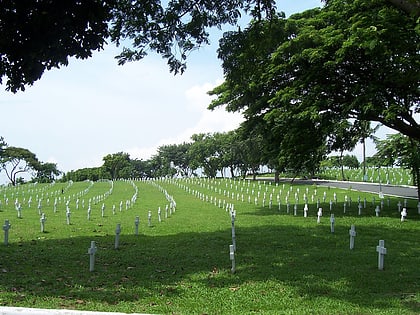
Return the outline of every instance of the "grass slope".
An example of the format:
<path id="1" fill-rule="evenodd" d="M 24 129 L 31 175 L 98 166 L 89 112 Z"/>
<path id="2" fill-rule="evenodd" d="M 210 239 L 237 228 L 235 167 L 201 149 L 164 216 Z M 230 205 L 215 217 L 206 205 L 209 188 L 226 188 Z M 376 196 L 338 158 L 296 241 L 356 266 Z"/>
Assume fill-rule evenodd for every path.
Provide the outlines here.
<path id="1" fill-rule="evenodd" d="M 16 189 L 4 188 L 0 191 L 0 220 L 10 219 L 9 245 L 1 245 L 0 274 L 0 301 L 1 305 L 52 308 L 67 308 L 83 310 L 177 314 L 417 314 L 420 310 L 420 247 L 417 240 L 420 230 L 416 202 L 409 200 L 407 206 L 409 215 L 405 222 L 401 222 L 396 204 L 404 201 L 394 198 L 386 199 L 380 217 L 375 217 L 374 209 L 380 203 L 377 196 L 357 192 L 310 186 L 278 186 L 260 183 L 200 179 L 196 180 L 165 180 L 153 182 L 127 181 L 106 182 L 24 186 Z M 226 208 L 233 203 L 237 212 L 236 229 L 237 251 L 236 255 L 237 271 L 233 276 L 230 271 L 229 248 L 231 241 L 231 220 Z M 384 239 L 388 253 L 385 258 L 385 271 L 378 271 L 376 247 L 379 239 Z M 92 240 L 96 241 L 98 249 L 94 273 L 89 271 L 88 248 Z M 47 218 L 45 233 L 40 233 L 37 194 Z M 169 202 L 165 196 L 165 191 L 176 199 L 176 212 L 166 218 L 165 209 Z M 355 223 L 357 233 L 354 250 L 349 250 L 349 227 Z M 122 226 L 119 249 L 114 248 L 116 223 Z M 22 205 L 23 219 L 17 219 L 14 204 L 16 197 Z M 335 234 L 330 231 L 330 200 L 334 201 L 331 212 L 335 214 Z M 319 223 L 316 218 L 316 203 L 318 199 L 325 212 Z M 67 199 L 71 212 L 71 224 L 67 226 L 65 213 Z M 362 204 L 366 198 L 366 208 L 358 215 L 357 200 L 360 196 Z M 309 217 L 303 218 L 304 196 L 308 199 Z M 139 235 L 134 234 L 134 219 L 140 217 Z M 135 196 L 138 187 L 137 200 L 126 209 L 126 201 Z M 91 220 L 87 221 L 87 209 L 90 198 L 92 207 Z M 148 211 L 152 211 L 152 227 L 148 226 Z M 348 202 L 345 214 L 343 203 L 346 198 Z M 160 206 L 162 222 L 157 221 Z M 57 197 L 57 212 L 52 209 Z M 28 208 L 29 195 L 34 200 Z M 287 214 L 286 197 L 290 205 Z M 298 215 L 293 215 L 295 203 Z M 104 203 L 105 215 L 100 214 Z M 79 197 L 79 209 L 75 208 Z M 269 208 L 270 195 L 273 203 Z"/>

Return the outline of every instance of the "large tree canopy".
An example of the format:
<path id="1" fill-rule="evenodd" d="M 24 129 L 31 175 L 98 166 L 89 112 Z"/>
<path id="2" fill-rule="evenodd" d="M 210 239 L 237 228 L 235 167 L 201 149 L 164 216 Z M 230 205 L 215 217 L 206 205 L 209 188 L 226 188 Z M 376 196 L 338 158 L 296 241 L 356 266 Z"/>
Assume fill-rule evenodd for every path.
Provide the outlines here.
<path id="1" fill-rule="evenodd" d="M 7 90 L 14 92 L 24 89 L 40 78 L 45 70 L 67 65 L 69 57 L 84 58 L 90 57 L 93 51 L 103 48 L 107 40 L 123 45 L 122 51 L 117 57 L 119 63 L 142 59 L 150 51 L 154 51 L 167 59 L 171 71 L 175 73 L 185 71 L 187 55 L 193 50 L 208 43 L 208 29 L 212 27 L 220 28 L 224 24 L 236 24 L 242 13 L 251 14 L 256 20 L 273 16 L 275 9 L 274 0 L 170 0 L 166 1 L 154 0 L 86 0 L 81 1 L 65 0 L 2 0 L 0 14 L 0 85 L 5 81 Z M 420 0 L 387 0 L 413 17 L 420 16 Z"/>
<path id="2" fill-rule="evenodd" d="M 219 51 L 225 73 L 225 82 L 210 93 L 219 96 L 209 108 L 227 104 L 227 110 L 237 111 L 242 110 L 247 118 L 259 116 L 267 122 L 276 120 L 278 126 L 285 121 L 301 121 L 302 125 L 312 122 L 319 132 L 334 134 L 341 121 L 352 118 L 356 121 L 377 121 L 410 137 L 420 140 L 420 127 L 414 116 L 420 111 L 420 56 L 419 51 L 420 37 L 416 30 L 416 20 L 408 15 L 404 15 L 386 0 L 358 1 L 329 0 L 323 9 L 309 10 L 286 19 L 282 17 L 262 23 L 254 23 L 244 31 L 232 32 L 223 37 Z"/>

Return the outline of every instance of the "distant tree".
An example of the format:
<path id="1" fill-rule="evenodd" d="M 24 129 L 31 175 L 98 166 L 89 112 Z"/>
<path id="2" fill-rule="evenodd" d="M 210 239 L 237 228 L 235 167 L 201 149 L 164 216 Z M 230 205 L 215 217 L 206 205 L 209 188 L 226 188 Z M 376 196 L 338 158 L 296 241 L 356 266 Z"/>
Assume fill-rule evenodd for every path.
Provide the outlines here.
<path id="1" fill-rule="evenodd" d="M 141 179 L 150 178 L 154 178 L 153 173 L 152 169 L 153 169 L 151 160 L 133 159 L 135 160 L 131 160 L 131 162 L 133 169 L 133 177 L 136 178 L 143 178 Z"/>
<path id="2" fill-rule="evenodd" d="M 111 179 L 110 175 L 109 173 L 105 171 L 103 167 L 94 167 L 92 168 L 84 168 L 70 171 L 63 175 L 62 181 L 69 181 L 71 180 L 77 182 L 89 180 L 93 181 L 97 181 L 100 179 Z"/>
<path id="3" fill-rule="evenodd" d="M 190 143 L 183 142 L 185 143 L 180 144 L 166 145 L 160 146 L 157 153 L 161 162 L 161 166 L 160 169 L 163 173 L 160 175 L 168 175 L 172 176 L 178 173 L 182 176 L 189 176 L 193 173 L 190 167 L 190 158 L 188 154 L 188 151 L 191 145 Z"/>
<path id="4" fill-rule="evenodd" d="M 130 161 L 130 157 L 128 153 L 119 152 L 114 154 L 109 154 L 103 157 L 104 164 L 103 165 L 104 170 L 108 172 L 111 176 L 112 181 L 113 180 L 121 178 L 128 178 L 126 176 L 130 176 L 132 170 L 132 166 Z"/>
<path id="5" fill-rule="evenodd" d="M 191 138 L 193 142 L 190 147 L 188 153 L 190 157 L 191 161 L 191 168 L 194 169 L 202 168 L 207 177 L 215 178 L 217 174 L 217 171 L 222 169 L 222 159 L 220 158 L 220 154 L 221 144 L 218 139 L 214 134 L 208 133 L 202 133 L 200 134 L 194 134 Z"/>
<path id="6" fill-rule="evenodd" d="M 410 169 L 413 176 L 413 184 L 417 187 L 418 193 L 418 198 L 420 201 L 420 142 L 400 134 L 387 135 L 387 138 L 383 140 L 377 140 L 376 145 L 377 153 L 374 155 L 378 161 L 382 161 L 382 163 L 387 165 L 394 160 L 396 165 Z"/>
<path id="7" fill-rule="evenodd" d="M 27 149 L 16 147 L 8 146 L 2 150 L 2 154 L 0 162 L 0 166 L 5 172 L 12 185 L 14 186 L 17 184 L 17 180 L 22 173 L 28 173 L 32 171 L 36 171 L 39 167 L 40 163 L 37 158 L 36 155 Z"/>
<path id="8" fill-rule="evenodd" d="M 356 156 L 354 155 L 350 155 L 346 154 L 348 155 L 344 155 L 342 159 L 342 165 L 349 168 L 354 169 L 359 168 L 359 162 Z"/>
<path id="9" fill-rule="evenodd" d="M 54 181 L 55 177 L 60 175 L 61 173 L 62 172 L 57 169 L 57 165 L 56 163 L 52 163 L 46 162 L 47 163 L 40 162 L 36 170 L 36 177 L 33 179 L 35 180 L 42 183 L 48 183 Z"/>

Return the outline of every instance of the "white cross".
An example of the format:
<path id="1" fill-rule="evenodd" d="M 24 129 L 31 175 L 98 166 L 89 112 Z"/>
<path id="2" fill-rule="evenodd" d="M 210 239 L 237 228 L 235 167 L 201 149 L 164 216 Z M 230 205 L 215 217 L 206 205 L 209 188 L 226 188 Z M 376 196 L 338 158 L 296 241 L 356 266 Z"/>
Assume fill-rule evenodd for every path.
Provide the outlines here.
<path id="1" fill-rule="evenodd" d="M 236 269 L 235 262 L 235 252 L 234 245 L 229 245 L 230 259 L 232 262 L 232 267 L 231 272 L 234 273 L 235 273 Z"/>
<path id="2" fill-rule="evenodd" d="M 139 223 L 140 221 L 139 216 L 136 216 L 135 221 L 135 235 L 138 235 L 138 231 Z"/>
<path id="3" fill-rule="evenodd" d="M 4 236 L 4 244 L 7 245 L 8 245 L 8 232 L 11 227 L 10 222 L 9 224 L 9 220 L 6 219 L 4 225 L 3 224 Z"/>
<path id="4" fill-rule="evenodd" d="M 118 223 L 116 227 L 115 234 L 116 234 L 115 241 L 115 249 L 118 249 L 119 245 L 119 238 L 121 231 L 121 225 Z"/>
<path id="5" fill-rule="evenodd" d="M 384 255 L 387 254 L 387 250 L 384 246 L 384 240 L 379 240 L 379 244 L 376 248 L 376 250 L 378 253 L 378 268 L 379 270 L 383 270 L 384 266 Z"/>
<path id="6" fill-rule="evenodd" d="M 95 241 L 91 241 L 91 246 L 92 247 L 88 248 L 88 253 L 90 256 L 90 266 L 89 270 L 90 272 L 94 271 L 95 258 L 95 254 L 97 250 L 97 248 L 95 244 Z"/>
<path id="7" fill-rule="evenodd" d="M 351 229 L 349 230 L 350 240 L 350 249 L 353 249 L 354 247 L 354 240 L 356 235 L 355 226 L 353 225 L 351 225 Z"/>

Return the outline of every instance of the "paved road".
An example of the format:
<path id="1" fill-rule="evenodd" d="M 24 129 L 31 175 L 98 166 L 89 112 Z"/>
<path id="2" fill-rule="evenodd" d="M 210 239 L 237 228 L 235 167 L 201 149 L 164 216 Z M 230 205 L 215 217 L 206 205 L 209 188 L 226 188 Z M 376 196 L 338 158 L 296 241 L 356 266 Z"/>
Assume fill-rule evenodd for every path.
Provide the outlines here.
<path id="1" fill-rule="evenodd" d="M 417 188 L 410 186 L 405 186 L 381 185 L 372 183 L 354 182 L 331 181 L 321 180 L 294 180 L 297 182 L 304 184 L 314 184 L 339 188 L 347 189 L 351 187 L 351 189 L 359 191 L 377 193 L 379 194 L 380 190 L 384 195 L 391 196 L 395 196 L 416 199 L 418 199 Z"/>

